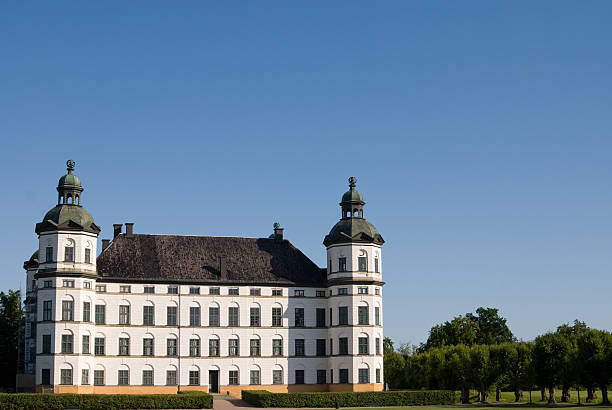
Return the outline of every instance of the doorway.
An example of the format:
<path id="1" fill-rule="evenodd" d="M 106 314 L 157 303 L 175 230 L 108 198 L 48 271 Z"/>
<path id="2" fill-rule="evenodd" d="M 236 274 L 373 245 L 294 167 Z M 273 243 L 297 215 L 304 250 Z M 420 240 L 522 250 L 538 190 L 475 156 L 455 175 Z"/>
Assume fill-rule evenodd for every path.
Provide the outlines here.
<path id="1" fill-rule="evenodd" d="M 219 393 L 219 371 L 217 370 L 209 370 L 209 393 Z"/>

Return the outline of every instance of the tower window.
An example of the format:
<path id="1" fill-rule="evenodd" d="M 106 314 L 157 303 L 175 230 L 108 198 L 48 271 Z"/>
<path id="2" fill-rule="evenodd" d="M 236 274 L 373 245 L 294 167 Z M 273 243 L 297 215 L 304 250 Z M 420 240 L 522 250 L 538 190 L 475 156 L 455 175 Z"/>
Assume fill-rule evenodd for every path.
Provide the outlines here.
<path id="1" fill-rule="evenodd" d="M 359 271 L 363 272 L 367 272 L 368 268 L 367 267 L 367 257 L 363 257 L 359 256 L 358 259 Z"/>
<path id="2" fill-rule="evenodd" d="M 74 247 L 72 246 L 66 246 L 65 249 L 65 257 L 64 261 L 69 262 L 74 262 Z"/>
<path id="3" fill-rule="evenodd" d="M 53 247 L 46 247 L 46 257 L 45 261 L 48 262 L 52 262 L 53 260 Z"/>
<path id="4" fill-rule="evenodd" d="M 346 272 L 347 270 L 346 257 L 341 257 L 338 259 L 339 267 L 339 272 Z"/>
<path id="5" fill-rule="evenodd" d="M 368 294 L 368 287 L 358 287 L 358 294 Z"/>
<path id="6" fill-rule="evenodd" d="M 86 248 L 85 250 L 84 257 L 84 262 L 87 263 L 91 263 L 91 250 L 90 248 Z"/>
<path id="7" fill-rule="evenodd" d="M 374 269 L 376 273 L 379 273 L 379 260 L 380 259 L 376 258 L 374 260 Z"/>

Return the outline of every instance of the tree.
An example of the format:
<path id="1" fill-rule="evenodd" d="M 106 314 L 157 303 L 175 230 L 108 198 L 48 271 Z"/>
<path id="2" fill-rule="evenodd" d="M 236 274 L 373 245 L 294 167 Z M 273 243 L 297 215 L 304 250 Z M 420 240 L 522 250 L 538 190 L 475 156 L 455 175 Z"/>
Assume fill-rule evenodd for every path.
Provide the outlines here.
<path id="1" fill-rule="evenodd" d="M 24 313 L 21 305 L 20 294 L 19 290 L 9 290 L 7 294 L 0 292 L 0 329 L 3 329 L 0 333 L 0 366 L 3 370 L 0 375 L 0 386 L 7 388 L 13 388 L 15 385 L 15 380 L 17 372 L 17 367 L 18 347 L 22 340 Z"/>
<path id="2" fill-rule="evenodd" d="M 565 367 L 570 359 L 571 349 L 571 343 L 567 338 L 558 333 L 547 333 L 536 338 L 533 353 L 534 361 L 539 384 L 549 389 L 549 393 L 548 404 L 556 404 L 554 393 L 556 386 L 561 383 L 562 375 Z"/>
<path id="3" fill-rule="evenodd" d="M 589 330 L 585 323 L 577 320 L 575 320 L 573 325 L 565 324 L 558 326 L 556 333 L 567 340 L 568 344 L 569 350 L 560 372 L 560 381 L 562 389 L 562 402 L 569 402 L 570 398 L 570 389 L 578 383 L 579 379 L 578 352 L 577 340 L 579 335 Z"/>
<path id="4" fill-rule="evenodd" d="M 609 385 L 612 384 L 612 335 L 608 332 L 597 330 L 589 330 L 581 334 L 578 339 L 578 351 L 580 367 L 580 374 L 586 386 L 598 385 L 602 393 L 602 404 L 609 404 L 607 390 Z"/>
<path id="5" fill-rule="evenodd" d="M 514 336 L 506 324 L 507 320 L 504 318 L 499 316 L 497 308 L 487 308 L 479 307 L 476 311 L 476 316 L 470 313 L 466 314 L 466 318 L 473 320 L 477 325 L 476 343 L 488 345 L 498 344 L 506 342 L 511 342 L 514 340 Z"/>
<path id="6" fill-rule="evenodd" d="M 404 381 L 403 377 L 404 375 L 405 359 L 401 354 L 395 351 L 393 344 L 390 338 L 386 337 L 383 341 L 383 357 L 384 379 L 386 384 L 391 388 L 399 388 L 404 385 Z"/>
<path id="7" fill-rule="evenodd" d="M 461 397 L 460 399 L 462 404 L 469 404 L 470 374 L 470 356 L 468 347 L 460 343 L 459 345 L 450 347 L 446 349 L 447 354 L 445 363 L 448 375 L 449 385 L 445 388 L 451 388 L 461 390 Z"/>
<path id="8" fill-rule="evenodd" d="M 510 386 L 514 389 L 515 402 L 519 402 L 522 396 L 522 390 L 527 389 L 531 390 L 531 388 L 534 382 L 533 377 L 532 354 L 533 344 L 529 343 L 520 342 L 509 344 L 509 365 L 507 373 Z"/>

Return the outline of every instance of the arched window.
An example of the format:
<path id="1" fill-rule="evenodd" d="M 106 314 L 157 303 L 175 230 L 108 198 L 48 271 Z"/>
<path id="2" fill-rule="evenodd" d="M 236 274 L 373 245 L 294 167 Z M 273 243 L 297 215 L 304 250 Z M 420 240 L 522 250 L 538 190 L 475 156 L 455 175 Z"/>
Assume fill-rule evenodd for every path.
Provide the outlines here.
<path id="1" fill-rule="evenodd" d="M 142 376 L 142 385 L 150 386 L 154 385 L 154 370 L 152 366 L 150 365 L 146 365 L 143 367 Z"/>
<path id="2" fill-rule="evenodd" d="M 60 371 L 60 384 L 63 385 L 73 385 L 73 368 L 71 364 L 66 362 L 61 366 Z"/>

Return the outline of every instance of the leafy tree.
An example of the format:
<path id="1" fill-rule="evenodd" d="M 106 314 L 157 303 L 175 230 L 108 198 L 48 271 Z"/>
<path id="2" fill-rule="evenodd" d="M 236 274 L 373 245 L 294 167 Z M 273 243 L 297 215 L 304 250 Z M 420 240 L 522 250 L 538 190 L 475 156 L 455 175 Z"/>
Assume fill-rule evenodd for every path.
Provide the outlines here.
<path id="1" fill-rule="evenodd" d="M 383 357 L 384 379 L 389 388 L 400 388 L 404 383 L 403 374 L 404 376 L 405 359 L 401 354 L 395 351 L 393 344 L 390 338 L 386 337 L 383 341 Z"/>
<path id="2" fill-rule="evenodd" d="M 0 386 L 7 388 L 11 388 L 15 386 L 15 381 L 17 370 L 18 347 L 22 340 L 24 313 L 21 305 L 20 294 L 19 290 L 9 290 L 7 294 L 0 292 L 0 329 L 3 329 L 0 333 L 0 366 L 3 370 L 0 375 Z"/>
<path id="3" fill-rule="evenodd" d="M 549 389 L 549 394 L 548 403 L 552 404 L 556 403 L 554 393 L 555 387 L 561 383 L 564 370 L 570 360 L 571 353 L 572 349 L 570 340 L 559 333 L 547 333 L 536 338 L 533 353 L 534 362 L 539 384 Z"/>
<path id="4" fill-rule="evenodd" d="M 587 386 L 591 385 L 599 385 L 602 393 L 602 404 L 609 404 L 608 394 L 608 387 L 612 382 L 612 334 L 604 331 L 596 330 L 591 330 L 581 333 L 578 339 L 578 350 L 579 360 L 581 367 L 581 376 Z"/>
<path id="5" fill-rule="evenodd" d="M 473 320 L 476 324 L 477 328 L 476 343 L 488 345 L 498 344 L 506 342 L 511 342 L 514 340 L 514 336 L 506 324 L 507 320 L 504 318 L 499 316 L 498 309 L 494 308 L 487 308 L 479 307 L 476 311 L 476 316 L 470 313 L 466 314 L 466 318 Z"/>
<path id="6" fill-rule="evenodd" d="M 507 375 L 508 384 L 513 388 L 515 397 L 515 402 L 519 402 L 522 397 L 522 391 L 528 388 L 530 392 L 534 384 L 532 360 L 532 354 L 533 344 L 529 343 L 519 342 L 517 343 L 507 344 L 509 351 Z"/>
<path id="7" fill-rule="evenodd" d="M 470 356 L 468 347 L 460 343 L 459 345 L 450 347 L 446 349 L 447 354 L 445 364 L 449 382 L 448 388 L 453 388 L 461 391 L 461 397 L 460 399 L 462 404 L 469 404 L 470 374 Z"/>
<path id="8" fill-rule="evenodd" d="M 562 389 L 562 402 L 569 402 L 570 398 L 570 388 L 578 384 L 579 378 L 579 370 L 578 349 L 577 340 L 579 335 L 589 330 L 585 323 L 577 320 L 575 320 L 573 325 L 565 324 L 558 326 L 556 333 L 561 337 L 565 338 L 568 342 L 569 350 L 560 372 L 560 381 Z"/>

